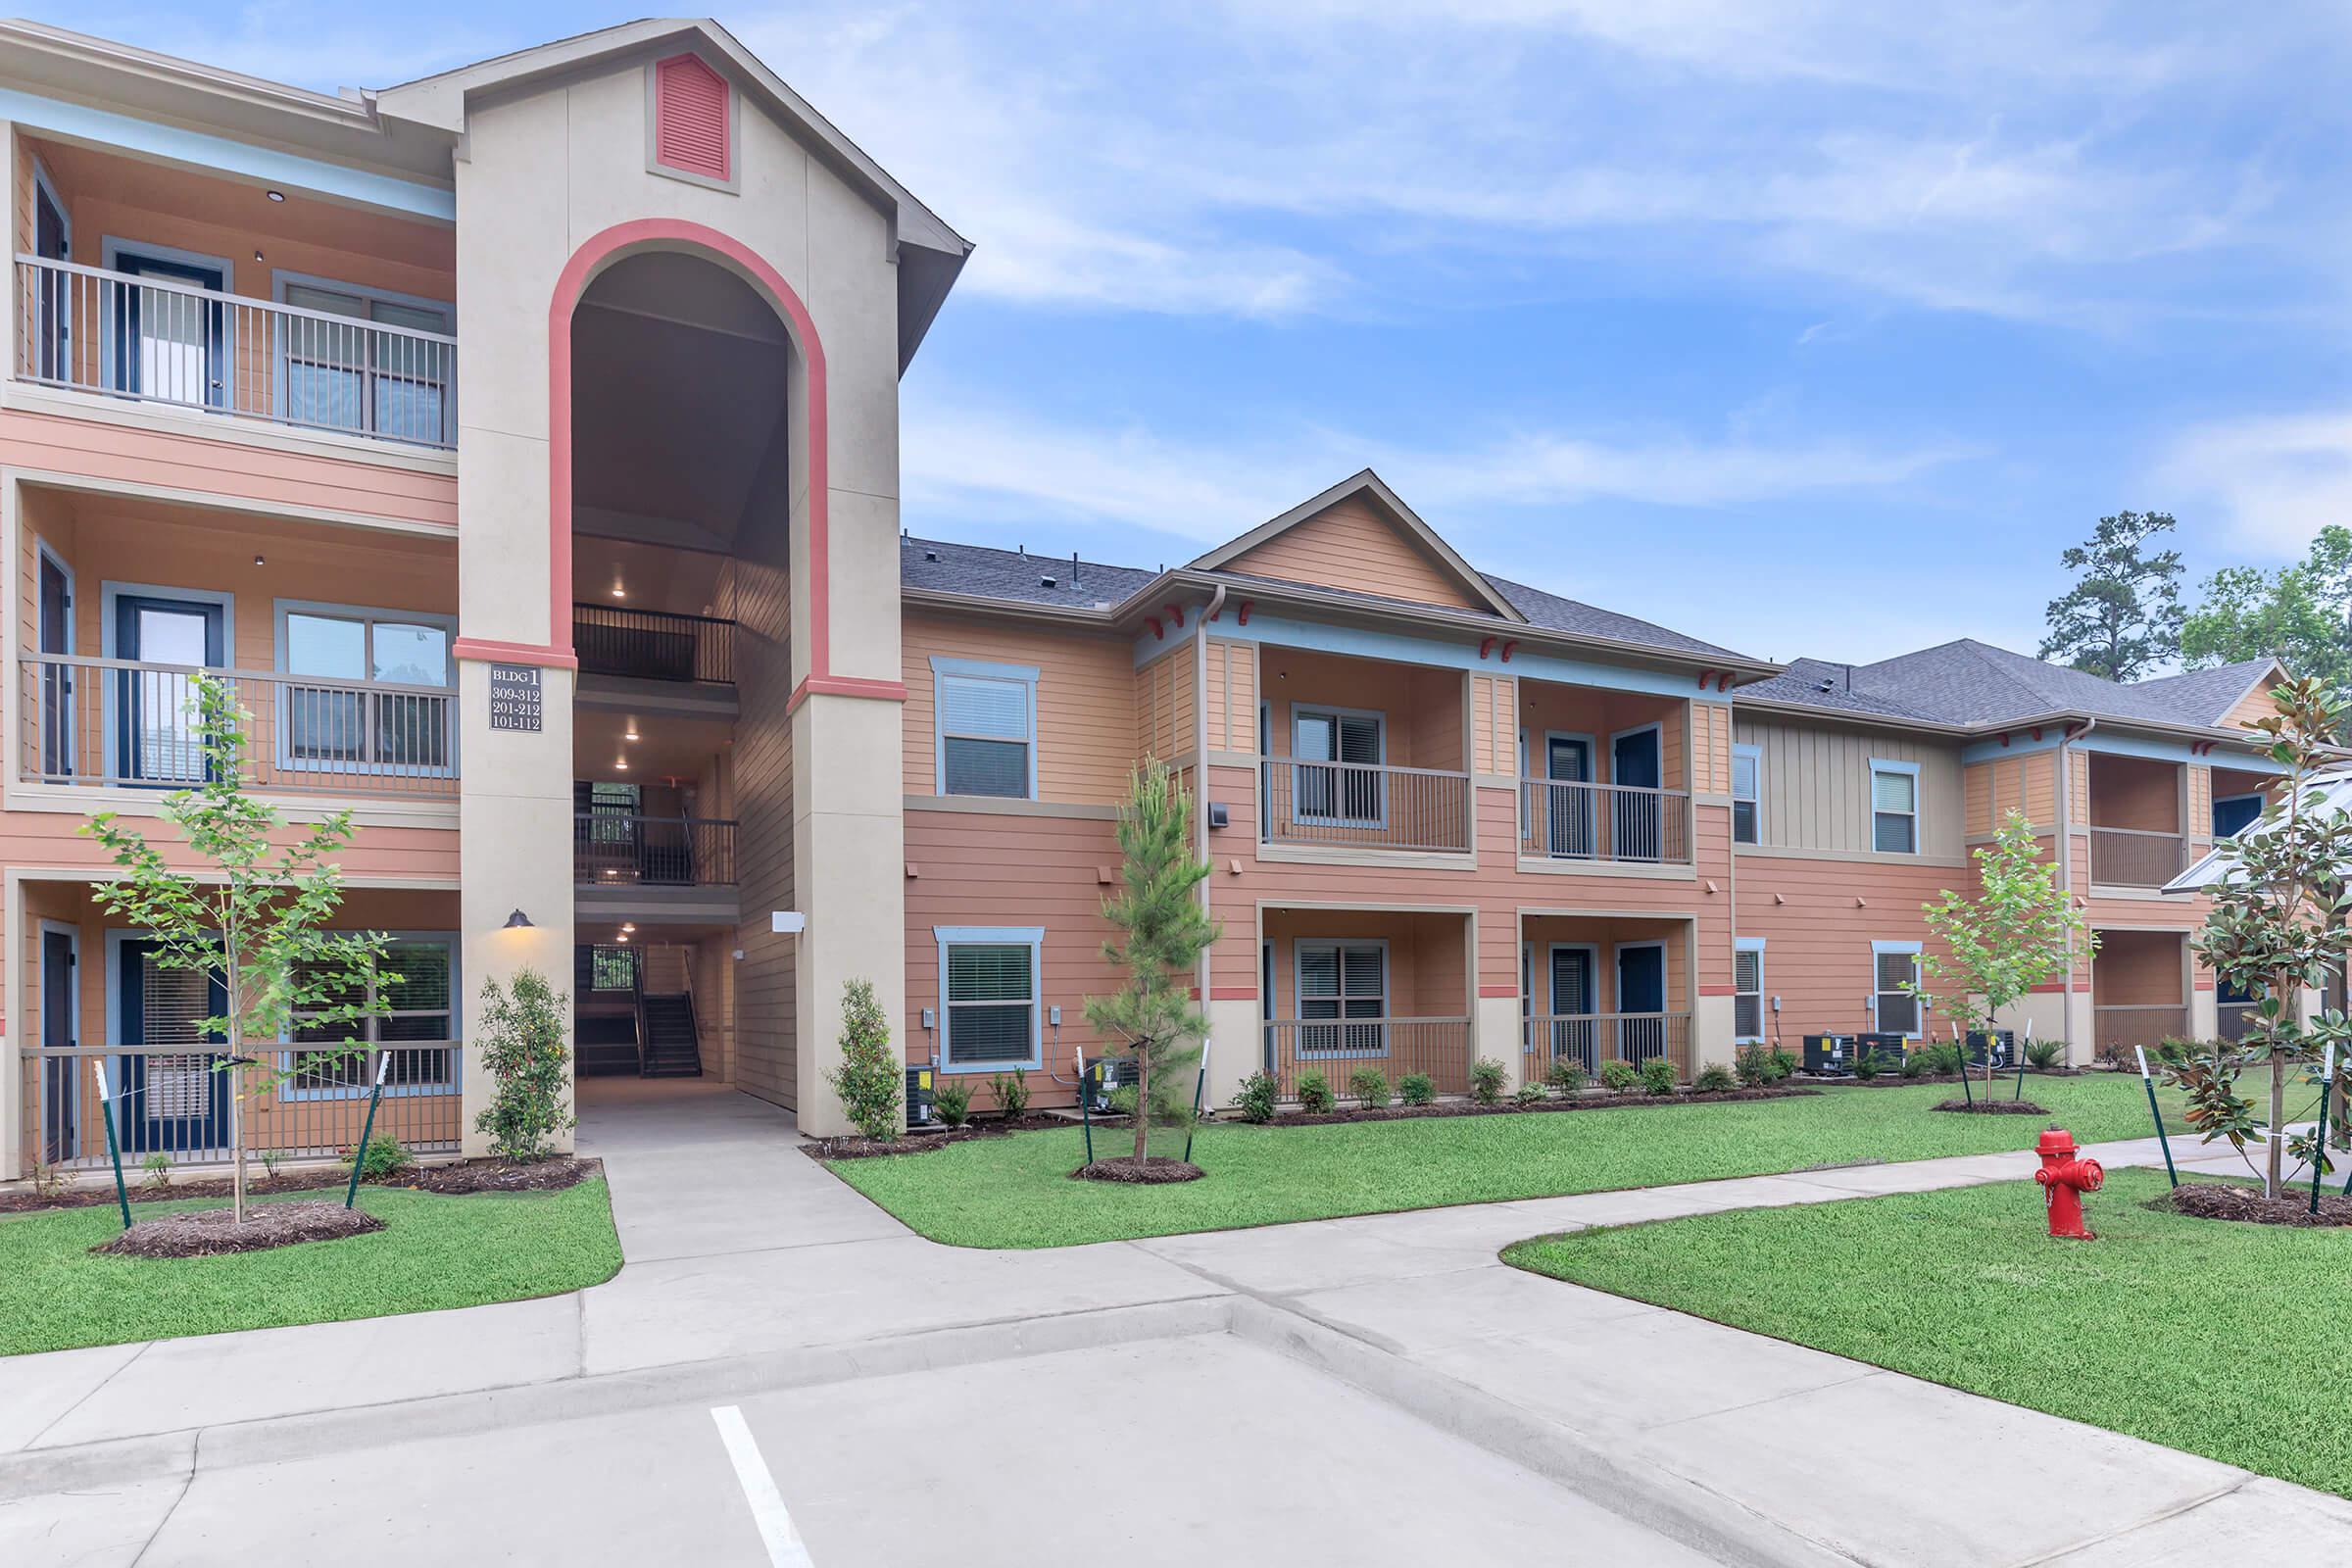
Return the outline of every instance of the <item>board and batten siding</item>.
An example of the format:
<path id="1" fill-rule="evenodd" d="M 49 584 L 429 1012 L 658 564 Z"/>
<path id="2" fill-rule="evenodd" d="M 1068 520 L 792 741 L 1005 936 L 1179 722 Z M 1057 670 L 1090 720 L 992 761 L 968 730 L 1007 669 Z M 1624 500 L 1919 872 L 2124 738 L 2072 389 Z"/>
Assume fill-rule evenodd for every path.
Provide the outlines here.
<path id="1" fill-rule="evenodd" d="M 2013 811 L 2022 813 L 2031 825 L 2045 834 L 2055 826 L 2057 794 L 2056 785 L 2059 752 L 2054 750 L 1966 764 L 1964 788 L 1965 796 L 1964 830 L 1970 840 L 1993 835 Z"/>
<path id="2" fill-rule="evenodd" d="M 1206 741 L 1210 751 L 1247 755 L 1258 750 L 1256 670 L 1259 651 L 1255 644 L 1212 638 L 1206 646 Z"/>
<path id="3" fill-rule="evenodd" d="M 1034 667 L 1039 673 L 1035 714 L 1038 797 L 1045 802 L 1112 805 L 1126 798 L 1128 774 L 1138 755 L 1138 683 L 1129 641 L 1109 634 L 968 617 L 907 612 L 903 619 L 903 675 L 908 694 L 904 708 L 905 792 L 925 797 L 937 794 L 935 684 L 931 662 L 934 656 Z M 1189 658 L 1181 661 L 1189 709 L 1192 664 Z"/>
<path id="4" fill-rule="evenodd" d="M 1766 848 L 1856 853 L 1873 848 L 1870 762 L 1876 759 L 1919 765 L 1920 855 L 1929 858 L 1959 858 L 1963 853 L 1963 787 L 1958 749 L 1881 730 L 1850 729 L 1735 712 L 1734 742 L 1759 748 L 1760 845 Z"/>

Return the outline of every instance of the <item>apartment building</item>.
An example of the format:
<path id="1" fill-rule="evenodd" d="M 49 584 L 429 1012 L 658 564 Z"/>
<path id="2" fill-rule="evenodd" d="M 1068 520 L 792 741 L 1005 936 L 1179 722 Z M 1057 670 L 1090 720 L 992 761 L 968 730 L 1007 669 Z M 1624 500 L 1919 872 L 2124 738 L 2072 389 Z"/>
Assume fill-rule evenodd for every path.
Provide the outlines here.
<path id="1" fill-rule="evenodd" d="M 0 539 L 21 593 L 4 626 L 0 788 L 0 1173 L 101 1161 L 110 1124 L 130 1157 L 220 1158 L 226 1129 L 202 979 L 168 969 L 92 897 L 111 867 L 77 827 L 95 809 L 140 820 L 204 769 L 185 705 L 196 672 L 218 671 L 248 712 L 244 772 L 297 825 L 353 809 L 345 925 L 393 933 L 398 980 L 368 1032 L 390 1073 L 381 1126 L 425 1153 L 475 1150 L 481 986 L 531 966 L 569 991 L 580 1076 L 703 1075 L 794 1108 L 811 1133 L 843 1128 L 828 1088 L 844 982 L 873 980 L 910 1059 L 979 1082 L 1018 1065 L 1044 1103 L 1068 1101 L 1071 1060 L 1098 1053 L 1081 1002 L 1116 983 L 1099 954 L 1117 802 L 1139 758 L 1169 760 L 1194 790 L 1222 936 L 1201 977 L 1216 1099 L 1251 1070 L 1425 1072 L 1455 1093 L 1478 1055 L 1535 1075 L 1556 1055 L 1719 1061 L 1751 1037 L 1936 1027 L 1900 989 L 1925 938 L 1920 904 L 1970 876 L 1966 855 L 2013 808 L 2033 818 L 2107 943 L 2027 1013 L 2074 1049 L 2229 1023 L 2183 942 L 2202 910 L 2153 889 L 2257 805 L 2271 771 L 2236 725 L 2265 703 L 2263 665 L 2118 686 L 1965 642 L 1872 665 L 1782 664 L 1480 572 L 1372 473 L 1357 474 L 1180 568 L 1147 570 L 905 537 L 898 512 L 898 383 L 955 281 L 969 245 L 714 24 L 637 22 L 385 89 L 328 97 L 29 24 L 0 24 L 0 122 L 13 178 L 14 298 L 0 346 Z M 303 1071 L 259 1115 L 250 1146 L 327 1155 L 355 1139 L 365 1068 Z"/>

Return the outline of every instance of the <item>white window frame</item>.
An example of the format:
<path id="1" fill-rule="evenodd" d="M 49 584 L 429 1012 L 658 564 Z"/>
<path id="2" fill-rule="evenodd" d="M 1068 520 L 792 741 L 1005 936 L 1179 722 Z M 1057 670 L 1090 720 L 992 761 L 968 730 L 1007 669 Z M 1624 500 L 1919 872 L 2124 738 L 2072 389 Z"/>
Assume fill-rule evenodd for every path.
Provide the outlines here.
<path id="1" fill-rule="evenodd" d="M 1392 955 L 1387 938 L 1295 938 L 1293 944 L 1293 1010 L 1297 1017 L 1301 1043 L 1294 1054 L 1300 1059 L 1381 1058 L 1390 1054 L 1388 1025 L 1394 1018 Z M 1346 967 L 1345 951 L 1348 949 L 1377 949 L 1381 956 L 1380 1013 L 1376 1019 L 1349 1018 L 1345 1008 L 1349 1001 L 1376 1000 L 1348 993 L 1345 986 Z M 1306 954 L 1324 949 L 1334 952 L 1335 978 L 1340 988 L 1334 997 L 1308 997 L 1302 970 Z M 1342 1046 L 1335 1050 L 1308 1050 L 1303 1047 L 1304 1030 L 1311 1024 L 1329 1024 L 1339 1029 Z M 1348 1024 L 1377 1023 L 1380 1046 L 1378 1050 L 1348 1049 Z M 1309 1001 L 1338 1003 L 1340 1010 L 1336 1018 L 1308 1020 L 1302 1008 Z"/>
<path id="2" fill-rule="evenodd" d="M 1735 1044 L 1763 1044 L 1768 1034 L 1768 1016 L 1765 1000 L 1767 993 L 1765 970 L 1766 938 L 1747 937 L 1735 940 L 1734 1006 Z M 1740 1033 L 1738 1027 L 1738 1005 L 1740 998 L 1749 995 L 1756 997 L 1756 1030 L 1752 1033 Z M 1739 990 L 1738 955 L 1755 954 L 1756 990 L 1752 993 Z M 1874 985 L 1876 959 L 1874 955 Z"/>
<path id="3" fill-rule="evenodd" d="M 1035 927 L 964 927 L 941 926 L 933 928 L 937 954 L 937 972 L 939 1058 L 935 1070 L 943 1074 L 1002 1073 L 1015 1069 L 1039 1070 L 1043 1063 L 1043 951 L 1044 929 Z M 964 946 L 1026 946 L 1031 953 L 1030 1052 L 1026 1059 L 958 1064 L 953 1060 L 951 1001 L 949 997 L 950 949 Z M 966 1004 L 1000 1005 L 1004 1004 Z"/>
<path id="4" fill-rule="evenodd" d="M 1895 993 L 1881 990 L 1879 959 L 1884 956 L 1908 955 L 1913 958 L 1913 979 L 1920 979 L 1917 960 L 1923 945 L 1916 941 L 1872 941 L 1870 965 L 1872 1033 L 1895 1033 L 1882 1027 L 1880 1014 L 1882 998 Z M 1915 1028 L 1900 1032 L 1908 1039 L 1925 1039 L 1928 1019 L 1926 999 L 1914 996 Z"/>
<path id="5" fill-rule="evenodd" d="M 288 772 L 331 772 L 424 777 L 458 777 L 460 733 L 457 658 L 458 622 L 453 614 L 289 599 L 273 601 L 274 672 L 281 677 L 275 726 L 275 763 Z M 435 627 L 446 633 L 445 664 L 446 766 L 431 767 L 411 763 L 302 759 L 293 755 L 290 710 L 282 698 L 287 687 L 309 679 L 327 684 L 375 688 L 372 634 L 377 621 Z M 290 666 L 289 617 L 297 615 L 361 622 L 365 625 L 364 654 L 368 674 L 357 679 L 291 672 Z"/>
<path id="6" fill-rule="evenodd" d="M 1040 670 L 1034 666 L 935 656 L 929 660 L 933 675 L 934 785 L 936 795 L 948 798 L 947 743 L 950 738 L 980 740 L 996 743 L 1012 743 L 1011 736 L 954 733 L 949 730 L 945 681 L 950 677 L 997 681 L 1023 687 L 1026 715 L 1027 777 L 1025 794 L 1018 796 L 961 794 L 955 799 L 1038 799 L 1038 760 L 1040 718 L 1038 697 Z"/>
<path id="7" fill-rule="evenodd" d="M 303 1055 L 333 1049 L 329 1046 L 295 1044 L 290 1027 L 281 1033 L 280 1068 L 288 1075 L 277 1095 L 289 1102 L 362 1099 L 370 1093 L 373 1054 L 380 1051 L 433 1049 L 424 1043 L 362 1040 L 358 1054 L 367 1082 L 339 1086 L 301 1088 L 296 1074 Z M 462 933 L 451 931 L 395 931 L 383 933 L 394 944 L 439 944 L 447 947 L 449 967 L 449 1005 L 445 1008 L 402 1008 L 397 1005 L 398 986 L 392 988 L 393 1013 L 446 1012 L 450 1018 L 453 1042 L 463 1040 L 465 994 L 461 974 L 464 946 Z M 401 1085 L 386 1081 L 384 1098 L 458 1097 L 462 1092 L 462 1044 L 444 1048 L 450 1061 L 450 1075 L 446 1083 Z M 379 1017 L 357 1020 L 352 1027 L 363 1033 L 383 1022 Z"/>
<path id="8" fill-rule="evenodd" d="M 1732 746 L 1733 766 L 1731 775 L 1732 822 L 1732 842 L 1736 845 L 1761 845 L 1763 822 L 1761 807 L 1761 745 L 1741 743 Z M 1739 808 L 1743 803 L 1749 806 L 1751 835 L 1743 838 L 1739 833 Z M 1750 793 L 1743 797 L 1739 788 L 1740 764 L 1743 760 L 1750 764 Z"/>
<path id="9" fill-rule="evenodd" d="M 1920 784 L 1920 767 L 1918 763 L 1872 758 L 1869 764 L 1871 776 L 1868 804 L 1871 849 L 1874 854 L 1918 856 L 1922 852 L 1921 820 L 1923 802 Z M 1880 774 L 1898 774 L 1910 777 L 1913 806 L 1909 813 L 1882 812 L 1877 805 L 1876 779 Z M 1905 851 L 1880 849 L 1878 838 L 1878 819 L 1882 814 L 1889 816 L 1908 815 L 1911 825 L 1911 848 Z"/>
<path id="10" fill-rule="evenodd" d="M 1327 704 L 1292 702 L 1289 706 L 1293 771 L 1291 816 L 1297 821 L 1331 827 L 1386 828 L 1387 744 L 1389 732 L 1385 711 L 1341 707 Z M 1307 814 L 1299 808 L 1301 769 L 1322 764 L 1339 764 L 1340 759 L 1310 760 L 1300 758 L 1298 737 L 1301 723 L 1313 717 L 1332 720 L 1335 755 L 1339 749 L 1339 720 L 1346 718 L 1370 719 L 1377 727 L 1376 760 L 1370 766 L 1383 770 L 1373 774 L 1375 799 L 1379 808 L 1372 817 L 1358 817 L 1335 813 L 1344 808 L 1346 771 L 1337 765 L 1332 776 L 1342 798 L 1334 801 L 1335 814 Z"/>

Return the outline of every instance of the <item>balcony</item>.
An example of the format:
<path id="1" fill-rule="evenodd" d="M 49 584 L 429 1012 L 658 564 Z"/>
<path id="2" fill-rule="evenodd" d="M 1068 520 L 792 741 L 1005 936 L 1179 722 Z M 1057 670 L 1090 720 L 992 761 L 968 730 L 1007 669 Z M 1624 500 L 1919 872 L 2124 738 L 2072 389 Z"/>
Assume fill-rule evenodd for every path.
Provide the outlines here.
<path id="1" fill-rule="evenodd" d="M 254 787 L 299 795 L 344 795 L 451 800 L 458 794 L 456 695 L 444 687 L 356 681 L 45 654 L 20 657 L 21 780 L 31 782 L 176 790 L 204 782 L 208 766 L 193 711 L 196 676 L 207 674 L 223 681 L 247 714 L 240 761 L 244 778 Z"/>
<path id="2" fill-rule="evenodd" d="M 590 603 L 574 603 L 573 642 L 581 673 L 672 683 L 733 684 L 735 621 L 704 615 L 623 609 Z"/>
<path id="3" fill-rule="evenodd" d="M 575 813 L 575 885 L 584 888 L 651 888 L 681 889 L 734 886 L 737 880 L 735 850 L 737 822 L 729 820 L 645 815 L 594 810 Z"/>
<path id="4" fill-rule="evenodd" d="M 1471 849 L 1471 785 L 1468 773 L 1344 762 L 1267 759 L 1261 761 L 1261 840 L 1268 845 L 1468 855 Z"/>
<path id="5" fill-rule="evenodd" d="M 271 302 L 175 281 L 20 253 L 17 259 L 17 380 L 38 385 L 419 448 L 450 450 L 456 445 L 457 338 L 390 321 L 397 307 L 379 306 L 373 319 Z"/>
<path id="6" fill-rule="evenodd" d="M 2187 866 L 2186 840 L 2179 834 L 2139 829 L 2093 826 L 2090 830 L 2091 879 L 2093 886 L 2159 889 Z"/>
<path id="7" fill-rule="evenodd" d="M 1691 799 L 1686 790 L 1534 779 L 1521 780 L 1521 857 L 1533 858 L 1688 865 L 1691 859 Z"/>

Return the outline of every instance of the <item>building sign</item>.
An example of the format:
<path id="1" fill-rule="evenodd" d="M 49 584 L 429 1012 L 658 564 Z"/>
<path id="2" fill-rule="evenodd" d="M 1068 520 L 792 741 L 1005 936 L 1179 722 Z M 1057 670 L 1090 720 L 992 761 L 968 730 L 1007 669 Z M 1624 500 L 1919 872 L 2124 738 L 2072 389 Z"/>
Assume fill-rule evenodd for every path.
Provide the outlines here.
<path id="1" fill-rule="evenodd" d="M 540 733 L 543 728 L 542 671 L 537 667 L 493 662 L 490 666 L 490 729 Z"/>

